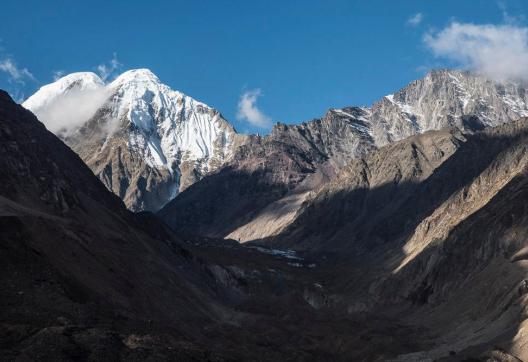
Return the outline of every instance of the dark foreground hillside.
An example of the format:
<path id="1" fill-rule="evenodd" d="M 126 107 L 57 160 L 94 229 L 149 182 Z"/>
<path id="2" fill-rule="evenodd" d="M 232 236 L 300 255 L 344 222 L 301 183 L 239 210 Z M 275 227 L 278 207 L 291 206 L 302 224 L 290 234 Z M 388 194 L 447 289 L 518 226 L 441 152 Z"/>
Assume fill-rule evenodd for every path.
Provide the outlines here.
<path id="1" fill-rule="evenodd" d="M 230 241 L 190 236 L 180 237 L 151 214 L 133 214 L 96 178 L 80 158 L 51 133 L 29 112 L 14 103 L 5 92 L 0 95 L 0 358 L 7 361 L 158 361 L 162 360 L 225 361 L 366 361 L 485 360 L 492 357 L 501 362 L 527 358 L 524 318 L 528 288 L 526 270 L 528 210 L 525 205 L 528 198 L 528 120 L 523 120 L 493 129 L 466 134 L 454 129 L 427 133 L 383 147 L 351 162 L 344 172 L 304 202 L 295 221 L 280 234 L 245 247 Z M 298 254 L 271 249 L 267 246 L 300 250 Z"/>

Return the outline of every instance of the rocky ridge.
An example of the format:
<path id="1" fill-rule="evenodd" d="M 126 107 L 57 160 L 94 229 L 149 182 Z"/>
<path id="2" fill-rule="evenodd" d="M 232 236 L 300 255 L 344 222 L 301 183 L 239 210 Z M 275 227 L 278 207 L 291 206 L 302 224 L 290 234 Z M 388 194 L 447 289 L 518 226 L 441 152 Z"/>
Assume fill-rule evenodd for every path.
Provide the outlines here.
<path id="1" fill-rule="evenodd" d="M 271 237 L 278 234 L 295 219 L 301 205 L 315 194 L 318 188 L 336 176 L 352 160 L 363 156 L 376 149 L 411 136 L 433 130 L 455 127 L 462 131 L 473 131 L 510 122 L 528 114 L 528 94 L 523 84 L 511 82 L 497 83 L 477 75 L 466 72 L 453 70 L 437 70 L 429 72 L 424 78 L 415 81 L 396 93 L 384 97 L 370 107 L 352 107 L 329 110 L 324 117 L 297 125 L 277 124 L 268 136 L 251 138 L 249 143 L 236 151 L 233 159 L 217 172 L 194 185 L 164 208 L 160 214 L 174 228 L 186 231 L 202 226 L 202 220 L 208 220 L 204 229 L 205 235 L 229 238 L 243 242 Z M 290 169 L 289 163 L 271 161 L 279 158 L 288 160 L 294 154 L 301 155 L 306 167 L 297 168 L 295 177 L 287 176 Z M 259 206 L 247 213 L 236 201 L 242 197 L 238 182 L 244 182 L 244 193 L 255 195 L 251 202 Z M 256 172 L 256 168 L 245 165 L 260 165 L 259 171 L 268 176 L 250 177 Z M 269 192 L 262 191 L 266 184 L 270 185 Z M 258 188 L 259 193 L 246 191 Z M 222 192 L 217 192 L 217 187 L 223 187 Z M 231 219 L 225 215 L 238 215 Z M 260 161 L 266 158 L 270 161 Z"/>

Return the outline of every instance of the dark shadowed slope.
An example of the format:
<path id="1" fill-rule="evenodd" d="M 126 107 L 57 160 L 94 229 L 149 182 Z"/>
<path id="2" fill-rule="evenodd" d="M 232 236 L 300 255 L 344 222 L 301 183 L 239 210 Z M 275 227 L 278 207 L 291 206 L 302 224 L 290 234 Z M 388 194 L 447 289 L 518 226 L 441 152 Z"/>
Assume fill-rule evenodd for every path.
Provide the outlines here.
<path id="1" fill-rule="evenodd" d="M 261 240 L 279 247 L 296 248 L 328 257 L 326 263 L 323 258 L 319 269 L 321 283 L 326 286 L 330 304 L 353 313 L 374 311 L 401 316 L 400 322 L 429 330 L 431 346 L 402 356 L 398 360 L 423 360 L 448 357 L 451 352 L 456 354 L 455 360 L 505 352 L 526 360 L 526 316 L 528 267 L 526 262 L 528 210 L 525 206 L 528 196 L 528 118 L 505 125 L 451 138 L 457 132 L 431 132 L 390 145 L 351 163 L 344 173 L 323 188 L 314 199 L 305 204 L 295 222 L 280 235 L 270 240 Z"/>
<path id="2" fill-rule="evenodd" d="M 107 190 L 78 156 L 47 130 L 31 113 L 14 103 L 3 90 L 0 94 L 0 266 L 0 317 L 1 355 L 8 360 L 17 356 L 32 360 L 58 360 L 81 359 L 104 360 L 116 358 L 140 358 L 142 352 L 133 346 L 144 343 L 134 333 L 156 339 L 156 330 L 167 328 L 171 330 L 173 351 L 161 348 L 159 359 L 203 355 L 201 351 L 184 341 L 200 341 L 201 326 L 229 316 L 220 305 L 212 302 L 214 280 L 201 272 L 188 251 L 179 246 L 177 239 L 154 220 L 130 213 L 119 198 Z M 156 230 L 157 238 L 152 237 L 150 230 Z"/>
<path id="3" fill-rule="evenodd" d="M 235 360 L 245 361 L 310 360 L 365 360 L 397 355 L 420 347 L 420 343 L 408 342 L 408 335 L 417 332 L 385 317 L 344 315 L 338 310 L 319 310 L 318 289 L 309 271 L 309 262 L 224 243 L 195 238 L 182 249 L 176 237 L 151 215 L 135 215 L 127 211 L 120 200 L 108 191 L 72 151 L 42 126 L 33 115 L 16 104 L 2 91 L 0 98 L 0 267 L 0 360 L 92 361 Z M 363 337 L 383 336 L 383 340 L 370 344 L 364 344 Z"/>
<path id="4" fill-rule="evenodd" d="M 340 251 L 357 248 L 369 249 L 407 239 L 421 222 L 433 212 L 443 215 L 461 215 L 465 217 L 482 205 L 508 180 L 519 172 L 524 164 L 524 145 L 527 139 L 526 120 L 522 120 L 506 125 L 488 129 L 472 134 L 462 134 L 456 130 L 436 131 L 409 138 L 377 150 L 351 162 L 336 179 L 324 186 L 314 198 L 305 203 L 299 211 L 295 222 L 280 235 L 270 240 L 283 247 L 315 250 L 319 249 Z M 491 175 L 485 187 L 481 187 L 474 197 L 473 204 L 466 202 L 463 208 L 454 211 L 444 209 L 436 210 L 447 200 L 468 187 L 483 173 Z M 441 225 L 430 229 L 436 231 L 443 230 Z"/>
<path id="5" fill-rule="evenodd" d="M 12 102 L 4 92 L 0 95 L 0 166 L 2 181 L 0 192 L 0 347 L 2 360 L 90 360 L 95 361 L 118 360 L 136 361 L 185 360 L 264 360 L 365 360 L 382 359 L 422 348 L 416 329 L 398 323 L 392 318 L 372 314 L 348 315 L 339 309 L 325 308 L 324 295 L 310 261 L 214 241 L 210 247 L 200 238 L 191 239 L 199 246 L 179 246 L 178 240 L 151 215 L 134 215 L 127 211 L 120 200 L 109 192 L 104 187 L 75 154 L 42 126 L 33 115 Z"/>
<path id="6" fill-rule="evenodd" d="M 367 248 L 371 249 L 378 245 L 395 240 L 401 232 L 398 228 L 412 227 L 411 220 L 406 218 L 404 204 L 416 191 L 420 184 L 426 180 L 439 167 L 450 158 L 465 141 L 466 137 L 457 129 L 447 129 L 440 131 L 432 131 L 403 140 L 369 153 L 363 157 L 352 160 L 337 177 L 322 188 L 298 210 L 295 221 L 280 234 L 266 242 L 300 250 L 342 252 L 348 249 Z"/>
<path id="7" fill-rule="evenodd" d="M 372 140 L 365 131 L 361 120 L 365 115 L 365 110 L 358 108 L 347 108 L 347 113 L 330 111 L 322 118 L 298 125 L 277 124 L 269 136 L 263 137 L 253 136 L 243 145 L 237 149 L 232 160 L 223 168 L 193 185 L 160 211 L 159 215 L 174 229 L 183 232 L 192 232 L 215 237 L 226 237 L 242 241 L 246 241 L 265 235 L 274 235 L 290 222 L 289 218 L 307 196 L 310 191 L 322 184 L 351 158 L 362 155 L 373 148 Z M 272 212 L 282 212 L 282 221 L 266 220 L 266 215 Z"/>

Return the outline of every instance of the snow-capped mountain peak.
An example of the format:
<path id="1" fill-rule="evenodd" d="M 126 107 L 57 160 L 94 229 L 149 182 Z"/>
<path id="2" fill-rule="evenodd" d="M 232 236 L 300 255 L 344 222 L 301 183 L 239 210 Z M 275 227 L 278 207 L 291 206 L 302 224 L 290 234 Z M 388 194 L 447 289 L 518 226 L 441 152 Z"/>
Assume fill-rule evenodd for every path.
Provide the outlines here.
<path id="1" fill-rule="evenodd" d="M 24 102 L 24 107 L 28 109 L 33 110 L 45 107 L 54 102 L 57 98 L 69 93 L 77 91 L 95 90 L 104 87 L 104 83 L 99 76 L 92 72 L 79 72 L 75 73 L 72 73 L 61 78 L 50 84 L 48 84 L 42 87 Z"/>
<path id="2" fill-rule="evenodd" d="M 424 78 L 412 82 L 401 90 L 386 96 L 372 106 L 371 126 L 377 146 L 381 146 L 393 141 L 399 140 L 418 133 L 450 126 L 456 126 L 464 128 L 464 117 L 469 116 L 477 116 L 483 126 L 496 126 L 519 118 L 528 115 L 528 90 L 522 84 L 510 81 L 496 82 L 479 75 L 464 71 L 443 69 L 430 71 Z"/>
<path id="3" fill-rule="evenodd" d="M 236 133 L 233 127 L 213 108 L 163 84 L 155 74 L 147 69 L 135 69 L 124 72 L 107 85 L 93 73 L 73 73 L 43 87 L 22 105 L 33 111 L 49 129 L 61 136 L 85 161 L 110 189 L 121 196 L 130 208 L 137 210 L 156 210 L 176 195 L 181 190 L 224 163 L 230 157 Z"/>
<path id="4" fill-rule="evenodd" d="M 140 68 L 138 69 L 132 69 L 124 72 L 115 79 L 112 83 L 115 84 L 123 83 L 138 82 L 149 82 L 160 83 L 159 79 L 150 69 L 144 68 Z"/>

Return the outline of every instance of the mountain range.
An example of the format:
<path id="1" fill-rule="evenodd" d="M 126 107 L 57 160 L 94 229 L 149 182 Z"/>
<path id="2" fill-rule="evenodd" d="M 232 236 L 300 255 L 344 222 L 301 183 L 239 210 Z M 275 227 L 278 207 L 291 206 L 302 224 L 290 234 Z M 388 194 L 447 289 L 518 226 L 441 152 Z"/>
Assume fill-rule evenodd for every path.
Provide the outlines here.
<path id="1" fill-rule="evenodd" d="M 256 136 L 239 135 L 218 111 L 161 83 L 153 73 L 145 68 L 125 72 L 107 85 L 95 73 L 73 73 L 43 87 L 22 104 L 34 113 L 69 145 L 89 166 L 110 190 L 118 195 L 132 211 L 158 211 L 179 193 L 205 176 L 228 164 L 234 157 L 239 147 L 244 144 L 253 149 Z M 367 107 L 352 107 L 330 110 L 322 119 L 310 121 L 298 126 L 277 125 L 263 142 L 277 141 L 298 148 L 319 163 L 326 161 L 332 169 L 342 167 L 352 158 L 373 149 L 418 133 L 450 126 L 464 127 L 463 120 L 466 115 L 476 115 L 484 127 L 498 125 L 528 114 L 526 88 L 514 82 L 497 83 L 466 72 L 444 70 L 431 72 L 421 79 Z"/>
<path id="2" fill-rule="evenodd" d="M 524 197 L 528 197 L 528 96 L 525 84 L 511 81 L 498 82 L 461 70 L 437 70 L 367 107 L 331 108 L 323 117 L 295 125 L 277 124 L 267 136 L 238 134 L 219 112 L 162 84 L 149 70 L 129 70 L 107 84 L 93 73 L 74 73 L 40 89 L 20 106 L 0 91 L 0 227 L 1 248 L 0 349 L 4 360 L 195 360 L 229 361 L 270 360 L 359 361 L 520 361 L 528 359 L 527 316 L 528 295 L 528 211 Z"/>
<path id="3" fill-rule="evenodd" d="M 181 230 L 198 230 L 204 235 L 230 238 L 243 242 L 266 238 L 277 234 L 296 217 L 302 204 L 312 197 L 319 187 L 339 173 L 350 162 L 374 150 L 411 136 L 429 131 L 455 127 L 463 131 L 469 131 L 510 122 L 528 114 L 528 93 L 522 85 L 509 82 L 497 83 L 467 72 L 440 70 L 429 73 L 423 79 L 413 82 L 395 94 L 384 97 L 370 108 L 356 108 L 330 109 L 323 118 L 297 125 L 276 125 L 268 136 L 261 138 L 250 138 L 250 144 L 238 150 L 231 163 L 194 185 L 163 208 L 159 214 L 170 225 Z M 251 205 L 249 211 L 245 204 Z"/>

